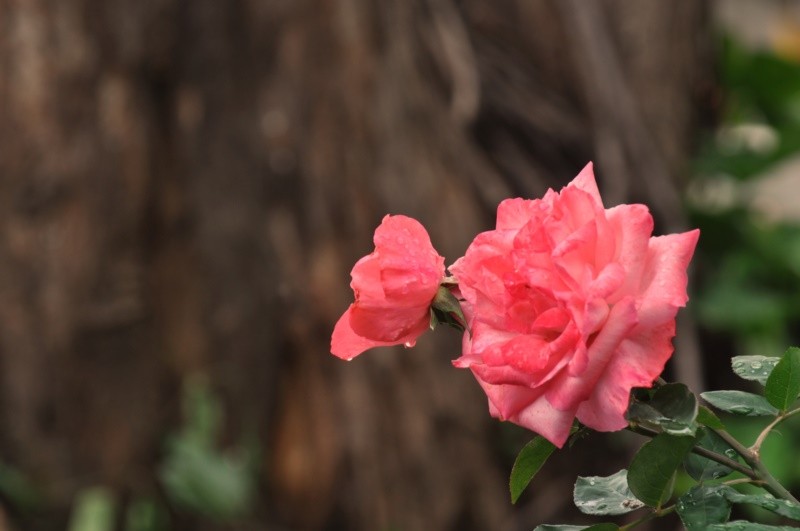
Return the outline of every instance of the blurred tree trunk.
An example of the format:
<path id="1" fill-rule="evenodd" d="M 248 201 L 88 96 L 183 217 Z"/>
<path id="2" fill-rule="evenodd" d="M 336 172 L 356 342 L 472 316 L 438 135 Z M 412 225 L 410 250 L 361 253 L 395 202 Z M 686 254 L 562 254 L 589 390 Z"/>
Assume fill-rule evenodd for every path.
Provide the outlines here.
<path id="1" fill-rule="evenodd" d="M 497 424 L 488 418 L 485 399 L 468 373 L 453 370 L 448 361 L 458 355 L 458 337 L 445 333 L 423 339 L 416 350 L 377 351 L 346 365 L 327 354 L 330 329 L 350 299 L 348 272 L 356 258 L 371 251 L 371 232 L 385 212 L 411 214 L 429 227 L 434 244 L 450 263 L 462 253 L 473 235 L 489 227 L 494 206 L 509 195 L 536 196 L 567 181 L 593 157 L 609 202 L 648 201 L 662 227 L 682 227 L 678 192 L 709 79 L 707 3 L 690 0 L 628 2 L 431 0 L 278 0 L 0 1 L 0 452 L 44 489 L 52 511 L 36 521 L 42 528 L 60 528 L 76 489 L 102 483 L 128 497 L 157 491 L 153 474 L 166 432 L 178 422 L 179 383 L 187 374 L 206 373 L 225 398 L 233 432 L 256 420 L 264 443 L 263 505 L 256 529 L 271 521 L 299 529 L 509 529 L 558 516 L 564 505 L 545 492 L 512 514 L 505 490 L 507 463 L 498 457 Z M 551 472 L 554 486 L 565 479 Z"/>

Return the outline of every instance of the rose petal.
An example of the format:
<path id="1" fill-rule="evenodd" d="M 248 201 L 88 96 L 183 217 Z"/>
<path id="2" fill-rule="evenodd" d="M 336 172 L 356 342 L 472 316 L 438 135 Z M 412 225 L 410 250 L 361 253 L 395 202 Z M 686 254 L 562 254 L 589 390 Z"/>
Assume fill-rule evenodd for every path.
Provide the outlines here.
<path id="1" fill-rule="evenodd" d="M 569 435 L 576 413 L 576 409 L 561 410 L 553 406 L 543 394 L 521 410 L 515 415 L 509 418 L 512 422 L 536 432 L 559 448 L 563 447 Z"/>
<path id="2" fill-rule="evenodd" d="M 687 232 L 651 238 L 648 248 L 647 258 L 639 291 L 642 302 L 639 309 L 640 321 L 644 327 L 653 327 L 674 319 L 678 307 L 684 306 L 688 299 L 686 290 L 688 281 L 687 270 L 699 237 L 699 229 Z"/>
<path id="3" fill-rule="evenodd" d="M 602 375 L 617 349 L 626 336 L 637 325 L 637 317 L 634 298 L 629 297 L 621 301 L 612 308 L 605 325 L 588 348 L 587 354 L 588 362 L 584 371 L 577 375 L 573 375 L 568 372 L 562 373 L 551 383 L 547 395 L 548 400 L 556 407 L 563 410 L 576 409 L 580 403 L 589 397 L 593 388 Z"/>
<path id="4" fill-rule="evenodd" d="M 540 200 L 529 200 L 518 198 L 504 200 L 498 205 L 496 227 L 497 230 L 518 230 L 523 227 L 527 222 L 541 210 Z"/>
<path id="5" fill-rule="evenodd" d="M 543 391 L 522 386 L 512 385 L 497 385 L 484 381 L 480 376 L 476 374 L 476 379 L 483 389 L 489 399 L 492 415 L 503 420 L 510 420 L 525 407 L 534 401 L 542 395 Z"/>
<path id="6" fill-rule="evenodd" d="M 627 424 L 625 413 L 628 407 L 630 391 L 635 387 L 650 387 L 652 383 L 662 372 L 673 351 L 672 339 L 675 333 L 675 322 L 671 321 L 657 328 L 640 332 L 635 336 L 623 340 L 606 370 L 596 384 L 589 399 L 581 404 L 578 410 L 578 419 L 587 426 L 600 431 L 614 431 L 624 428 Z"/>
<path id="7" fill-rule="evenodd" d="M 428 329 L 429 322 L 425 320 L 420 321 L 412 328 L 402 335 L 393 340 L 384 341 L 372 339 L 359 335 L 352 327 L 354 304 L 344 313 L 335 326 L 331 342 L 331 353 L 343 359 L 349 360 L 369 349 L 377 347 L 402 345 L 413 346 L 418 338 Z"/>
<path id="8" fill-rule="evenodd" d="M 497 230 L 481 233 L 470 246 L 465 255 L 451 269 L 459 280 L 459 290 L 464 295 L 471 332 L 464 335 L 463 356 L 454 362 L 455 367 L 469 367 L 489 397 L 490 413 L 538 432 L 560 446 L 565 442 L 575 415 L 597 430 L 616 430 L 626 426 L 624 415 L 631 386 L 649 385 L 670 357 L 675 313 L 686 301 L 686 270 L 697 240 L 697 232 L 652 239 L 653 219 L 644 205 L 624 205 L 604 211 L 591 163 L 560 193 L 549 189 L 541 200 L 507 200 L 498 207 Z"/>
<path id="9" fill-rule="evenodd" d="M 419 222 L 405 216 L 386 216 L 374 234 L 375 251 L 356 262 L 351 272 L 351 284 L 356 300 L 339 320 L 332 335 L 331 344 L 332 354 L 349 360 L 370 347 L 401 344 L 413 345 L 417 338 L 428 328 L 430 320 L 429 308 L 444 276 L 444 260 L 432 246 L 428 234 Z"/>
<path id="10" fill-rule="evenodd" d="M 628 295 L 638 296 L 638 291 L 648 253 L 648 248 L 653 229 L 653 219 L 646 206 L 638 204 L 632 205 L 620 205 L 607 210 L 607 217 L 614 236 L 606 242 L 606 246 L 613 251 L 611 260 L 618 263 L 625 270 L 625 279 L 615 298 L 608 300 L 611 304 L 623 296 Z"/>
<path id="11" fill-rule="evenodd" d="M 601 208 L 603 204 L 596 181 L 593 169 L 593 163 L 589 162 L 573 180 L 568 186 L 571 186 L 579 189 L 589 194 Z"/>
<path id="12" fill-rule="evenodd" d="M 431 243 L 428 233 L 418 221 L 402 215 L 392 216 L 387 215 L 375 232 L 374 241 L 380 268 L 380 278 L 384 292 L 389 299 L 400 299 L 405 304 L 423 304 L 430 301 L 444 275 L 444 258 L 438 255 Z"/>
<path id="13" fill-rule="evenodd" d="M 357 303 L 350 307 L 350 325 L 355 333 L 370 340 L 382 341 L 396 344 L 401 338 L 417 334 L 417 336 L 425 332 L 430 322 L 429 304 L 417 307 L 381 307 L 373 308 Z"/>
<path id="14" fill-rule="evenodd" d="M 357 300 L 362 299 L 370 301 L 374 305 L 378 305 L 382 301 L 385 303 L 386 298 L 381 281 L 380 263 L 377 254 L 374 252 L 357 261 L 351 272 L 351 281 L 350 285 L 354 292 Z"/>
<path id="15" fill-rule="evenodd" d="M 336 324 L 332 335 L 331 344 L 331 353 L 338 357 L 346 360 L 350 360 L 367 350 L 375 347 L 392 345 L 394 343 L 370 340 L 356 334 L 350 325 L 351 306 L 340 318 Z"/>

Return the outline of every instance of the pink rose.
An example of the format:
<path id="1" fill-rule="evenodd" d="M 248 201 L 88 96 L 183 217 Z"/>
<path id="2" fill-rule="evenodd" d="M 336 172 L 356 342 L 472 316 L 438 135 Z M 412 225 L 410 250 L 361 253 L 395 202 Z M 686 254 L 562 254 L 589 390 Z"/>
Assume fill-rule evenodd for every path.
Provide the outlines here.
<path id="1" fill-rule="evenodd" d="M 355 301 L 337 322 L 332 336 L 331 352 L 338 357 L 349 360 L 370 348 L 402 344 L 410 347 L 430 325 L 430 307 L 444 274 L 444 258 L 436 252 L 426 231 L 418 221 L 405 216 L 392 216 L 386 215 L 374 235 L 375 251 L 357 261 L 351 273 Z"/>
<path id="2" fill-rule="evenodd" d="M 615 431 L 624 428 L 631 387 L 650 387 L 671 355 L 677 309 L 686 303 L 687 268 L 699 236 L 699 230 L 652 238 L 653 220 L 646 206 L 636 204 L 604 209 L 590 164 L 560 193 L 549 190 L 542 200 L 509 199 L 499 204 L 496 229 L 477 236 L 463 257 L 450 268 L 457 279 L 471 333 L 464 333 L 463 354 L 453 365 L 470 369 L 489 397 L 490 414 L 533 430 L 561 448 L 568 436 L 574 418 L 597 431 Z"/>

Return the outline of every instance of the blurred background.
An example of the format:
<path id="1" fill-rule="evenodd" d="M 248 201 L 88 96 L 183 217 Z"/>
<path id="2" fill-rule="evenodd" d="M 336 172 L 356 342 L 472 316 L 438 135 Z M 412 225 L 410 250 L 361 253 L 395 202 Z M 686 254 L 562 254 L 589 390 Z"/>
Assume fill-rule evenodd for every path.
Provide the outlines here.
<path id="1" fill-rule="evenodd" d="M 731 355 L 777 355 L 800 338 L 800 6 L 796 1 L 597 0 L 314 0 L 0 0 L 0 529 L 93 531 L 242 530 L 529 530 L 539 523 L 588 523 L 568 499 L 576 475 L 609 475 L 622 467 L 640 442 L 632 435 L 594 436 L 553 457 L 517 505 L 510 505 L 506 481 L 515 455 L 532 434 L 489 418 L 485 397 L 468 372 L 451 368 L 461 343 L 455 330 L 423 336 L 416 349 L 380 349 L 346 364 L 329 355 L 329 332 L 352 298 L 348 273 L 356 259 L 372 251 L 371 233 L 386 212 L 421 219 L 449 264 L 462 254 L 475 234 L 492 226 L 495 206 L 507 196 L 536 197 L 567 182 L 593 159 L 606 205 L 641 201 L 651 206 L 659 234 L 701 227 L 690 305 L 683 313 L 669 376 L 697 390 L 745 385 L 728 374 Z M 800 424 L 790 422 L 764 448 L 767 463 L 795 492 L 800 486 Z M 730 420 L 730 428 L 747 440 L 759 425 Z M 677 519 L 652 525 L 677 530 Z"/>

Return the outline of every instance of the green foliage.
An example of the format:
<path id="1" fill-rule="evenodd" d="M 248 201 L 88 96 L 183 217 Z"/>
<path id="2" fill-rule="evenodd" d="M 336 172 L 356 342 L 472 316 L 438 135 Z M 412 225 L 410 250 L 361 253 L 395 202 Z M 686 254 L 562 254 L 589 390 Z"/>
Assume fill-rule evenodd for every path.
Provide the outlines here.
<path id="1" fill-rule="evenodd" d="M 430 327 L 433 331 L 439 323 L 442 323 L 462 331 L 467 328 L 466 319 L 464 315 L 459 301 L 447 286 L 442 285 L 439 288 L 430 309 Z"/>
<path id="2" fill-rule="evenodd" d="M 751 494 L 743 494 L 726 485 L 701 485 L 692 489 L 685 495 L 679 499 L 676 505 L 677 511 L 688 531 L 707 529 L 712 525 L 725 522 L 729 516 L 731 504 L 737 503 L 751 504 L 766 509 L 784 517 L 800 521 L 800 505 L 786 500 L 779 500 L 767 493 Z"/>
<path id="3" fill-rule="evenodd" d="M 631 490 L 637 498 L 649 506 L 658 507 L 664 500 L 669 498 L 674 475 L 686 455 L 695 443 L 694 437 L 673 436 L 665 433 L 657 436 L 643 445 L 632 460 L 628 473 L 628 483 Z"/>
<path id="4" fill-rule="evenodd" d="M 724 486 L 719 486 L 720 493 L 728 500 L 733 503 L 739 503 L 752 504 L 787 518 L 800 521 L 800 505 L 787 500 L 783 500 L 777 499 L 767 493 L 753 495 L 743 494 L 730 487 Z"/>
<path id="5" fill-rule="evenodd" d="M 659 428 L 665 432 L 675 435 L 694 435 L 697 428 L 696 418 L 698 414 L 698 404 L 695 396 L 685 384 L 671 383 L 656 388 L 650 396 L 632 400 L 627 415 L 629 420 L 646 426 Z"/>
<path id="6" fill-rule="evenodd" d="M 644 504 L 633 495 L 628 486 L 627 479 L 627 470 L 624 469 L 608 477 L 578 477 L 574 489 L 574 502 L 578 509 L 585 514 L 604 515 L 614 515 L 625 514 L 642 507 Z"/>
<path id="7" fill-rule="evenodd" d="M 132 501 L 127 509 L 125 517 L 125 531 L 167 531 L 169 528 L 169 518 L 165 508 L 160 505 L 157 501 L 145 498 L 140 498 Z"/>
<path id="8" fill-rule="evenodd" d="M 800 348 L 794 347 L 790 347 L 772 371 L 767 380 L 765 388 L 765 395 L 768 401 L 779 410 L 786 411 L 790 405 L 794 403 L 800 393 Z"/>
<path id="9" fill-rule="evenodd" d="M 775 416 L 780 412 L 762 396 L 747 392 L 732 390 L 722 390 L 720 391 L 712 391 L 701 393 L 701 397 L 720 410 L 736 415 L 747 416 Z"/>
<path id="10" fill-rule="evenodd" d="M 717 488 L 704 485 L 697 485 L 676 501 L 676 510 L 681 520 L 688 531 L 705 530 L 712 524 L 723 523 L 728 520 L 731 510 L 731 503 L 721 494 Z"/>
<path id="11" fill-rule="evenodd" d="M 547 440 L 540 436 L 537 436 L 524 446 L 518 455 L 513 466 L 509 483 L 511 498 L 512 503 L 516 503 L 522 493 L 555 449 L 555 446 Z"/>
<path id="12" fill-rule="evenodd" d="M 165 490 L 172 501 L 184 509 L 219 520 L 227 520 L 243 516 L 249 511 L 255 492 L 256 473 L 253 452 L 246 448 L 240 447 L 224 452 L 217 449 L 215 444 L 223 417 L 221 406 L 201 379 L 187 382 L 184 403 L 186 421 L 182 430 L 168 441 L 166 458 L 160 469 L 160 477 Z"/>
<path id="13" fill-rule="evenodd" d="M 640 508 L 657 517 L 675 511 L 688 530 L 715 530 L 764 531 L 799 528 L 771 525 L 786 517 L 800 522 L 800 505 L 768 494 L 782 495 L 782 487 L 800 483 L 800 462 L 795 449 L 800 443 L 800 416 L 783 419 L 780 415 L 792 411 L 800 394 L 800 349 L 790 349 L 781 358 L 775 357 L 800 329 L 800 225 L 764 222 L 750 207 L 750 188 L 778 164 L 800 154 L 800 66 L 767 53 L 748 51 L 732 40 L 724 41 L 719 72 L 726 93 L 723 123 L 717 132 L 706 139 L 696 162 L 696 177 L 691 207 L 692 224 L 700 227 L 703 237 L 694 262 L 699 275 L 698 292 L 693 294 L 693 309 L 702 327 L 731 334 L 740 355 L 731 360 L 732 370 L 741 378 L 764 386 L 763 394 L 740 391 L 712 391 L 701 395 L 716 411 L 698 405 L 689 390 L 674 384 L 634 392 L 627 415 L 632 430 L 655 438 L 643 445 L 631 463 L 624 483 L 622 471 L 608 477 L 579 478 L 575 485 L 575 504 L 587 514 L 612 514 L 630 494 L 654 509 Z M 743 476 L 735 476 L 736 490 L 720 480 L 737 472 L 725 464 L 690 452 L 693 445 L 737 463 L 737 469 L 756 479 L 750 484 L 741 484 Z M 685 484 L 673 507 L 667 505 L 680 464 L 695 484 Z M 758 442 L 759 450 L 744 461 L 725 439 L 730 434 L 744 446 Z M 767 523 L 728 522 L 732 505 L 750 517 Z M 539 526 L 540 531 L 589 529 L 581 526 Z M 779 436 L 766 436 L 765 428 L 781 432 Z M 715 196 L 702 194 L 709 191 L 730 193 Z M 648 519 L 647 514 L 625 529 Z"/>
<path id="14" fill-rule="evenodd" d="M 697 161 L 697 169 L 702 173 L 722 172 L 743 180 L 759 175 L 772 165 L 800 149 L 800 70 L 796 64 L 778 57 L 766 51 L 749 51 L 735 41 L 729 38 L 723 42 L 720 65 L 721 81 L 726 90 L 727 100 L 724 119 L 727 124 L 757 122 L 766 124 L 775 129 L 777 144 L 770 149 L 751 149 L 708 142 Z"/>
<path id="15" fill-rule="evenodd" d="M 721 47 L 719 70 L 725 97 L 723 122 L 716 134 L 708 135 L 695 161 L 696 176 L 692 188 L 696 190 L 718 187 L 726 182 L 727 196 L 733 199 L 724 204 L 694 200 L 691 204 L 692 224 L 699 227 L 703 235 L 695 261 L 699 275 L 693 306 L 702 324 L 707 327 L 728 332 L 735 336 L 742 353 L 759 354 L 775 351 L 792 339 L 791 335 L 800 323 L 800 306 L 796 302 L 800 296 L 800 227 L 789 224 L 766 224 L 751 212 L 746 202 L 735 198 L 749 196 L 742 183 L 753 183 L 769 172 L 777 164 L 800 152 L 800 69 L 797 64 L 765 51 L 749 51 L 732 39 L 726 39 Z M 767 137 L 768 141 L 753 141 L 754 136 Z M 747 128 L 758 131 L 760 135 L 749 135 Z"/>
<path id="16" fill-rule="evenodd" d="M 792 527 L 782 526 L 775 526 L 738 520 L 720 524 L 710 525 L 707 529 L 710 531 L 791 531 L 797 528 Z"/>
<path id="17" fill-rule="evenodd" d="M 109 490 L 99 487 L 82 490 L 78 495 L 74 505 L 68 528 L 71 531 L 113 531 L 116 508 L 116 501 Z"/>
<path id="18" fill-rule="evenodd" d="M 693 453 L 689 453 L 684 460 L 684 468 L 689 475 L 694 479 L 701 482 L 712 479 L 719 479 L 730 474 L 734 471 L 726 466 L 710 459 Z M 706 428 L 701 428 L 696 445 L 732 459 L 737 460 L 737 453 L 718 435 L 714 432 Z"/>
<path id="19" fill-rule="evenodd" d="M 768 455 L 778 438 L 765 437 L 778 421 L 786 422 L 780 426 L 791 428 L 791 421 L 800 419 L 795 409 L 780 417 L 776 404 L 785 410 L 800 394 L 800 349 L 790 348 L 778 363 L 770 359 L 752 357 L 734 360 L 732 368 L 745 379 L 755 381 L 766 380 L 765 393 L 771 394 L 772 405 L 764 396 L 738 391 L 717 391 L 701 395 L 716 407 L 734 416 L 726 417 L 733 433 L 728 433 L 721 420 L 708 408 L 698 405 L 696 397 L 683 385 L 667 384 L 651 389 L 633 389 L 627 417 L 631 422 L 630 430 L 652 437 L 635 455 L 628 470 L 623 469 L 610 476 L 578 477 L 574 489 L 574 503 L 583 513 L 600 516 L 617 515 L 643 509 L 651 512 L 623 527 L 628 530 L 652 518 L 676 512 L 688 531 L 711 529 L 781 529 L 773 526 L 737 521 L 728 525 L 733 504 L 742 504 L 749 511 L 763 511 L 757 515 L 761 521 L 774 522 L 778 517 L 800 520 L 800 506 L 781 485 L 782 478 L 769 472 L 772 468 L 782 468 L 786 478 L 786 462 L 794 462 L 786 456 L 780 464 L 761 458 Z M 538 436 L 527 445 L 518 458 L 512 478 L 512 494 L 515 500 L 555 448 Z M 543 530 L 617 529 L 615 524 L 598 524 L 597 526 L 543 525 L 535 529 Z M 674 504 L 670 504 L 678 475 L 684 479 Z M 749 450 L 743 448 L 744 444 L 730 440 L 731 435 L 739 441 L 759 441 Z M 734 473 L 746 475 L 725 483 L 719 480 Z M 752 423 L 752 431 L 743 434 L 739 429 L 742 423 Z M 755 416 L 774 416 L 769 422 L 756 420 Z M 734 483 L 745 492 L 732 488 Z M 686 484 L 691 479 L 699 483 Z"/>
<path id="20" fill-rule="evenodd" d="M 797 459 L 797 448 L 800 443 L 800 417 L 790 419 L 781 424 L 779 430 L 781 435 L 774 435 L 767 438 L 760 449 L 760 457 L 765 466 L 776 478 L 779 482 L 785 485 L 799 484 L 800 480 L 800 463 Z M 731 417 L 726 418 L 727 431 L 737 440 L 752 444 L 771 419 L 752 417 Z"/>
<path id="21" fill-rule="evenodd" d="M 707 407 L 701 405 L 698 409 L 698 414 L 696 419 L 698 423 L 704 426 L 714 429 L 724 429 L 725 427 L 721 420 Z"/>
<path id="22" fill-rule="evenodd" d="M 756 355 L 750 355 L 748 356 L 736 356 L 731 359 L 731 365 L 734 373 L 744 379 L 758 382 L 762 385 L 766 385 L 767 379 L 774 368 L 781 358 Z"/>

